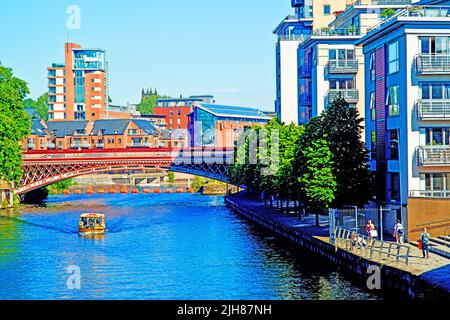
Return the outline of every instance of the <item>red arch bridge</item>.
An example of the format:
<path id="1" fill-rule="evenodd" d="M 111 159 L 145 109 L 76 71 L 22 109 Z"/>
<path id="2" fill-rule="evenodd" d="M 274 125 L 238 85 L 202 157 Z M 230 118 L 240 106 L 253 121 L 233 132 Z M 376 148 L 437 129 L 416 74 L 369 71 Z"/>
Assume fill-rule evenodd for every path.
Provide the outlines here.
<path id="1" fill-rule="evenodd" d="M 58 150 L 30 151 L 23 153 L 23 167 L 24 175 L 20 185 L 15 191 L 20 195 L 60 181 L 84 175 L 120 171 L 140 171 L 154 169 L 159 169 L 190 174 L 227 182 L 226 168 L 234 162 L 234 149 L 197 148 L 181 149 L 126 149 L 104 150 Z"/>

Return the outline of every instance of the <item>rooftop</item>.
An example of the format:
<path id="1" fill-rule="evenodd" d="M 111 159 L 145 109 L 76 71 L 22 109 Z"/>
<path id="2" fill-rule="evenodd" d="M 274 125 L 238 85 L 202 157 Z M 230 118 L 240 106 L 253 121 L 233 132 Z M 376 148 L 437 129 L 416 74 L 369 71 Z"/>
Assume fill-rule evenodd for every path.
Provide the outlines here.
<path id="1" fill-rule="evenodd" d="M 262 111 L 258 109 L 249 107 L 231 106 L 220 105 L 212 104 L 197 104 L 198 107 L 219 117 L 227 117 L 252 118 L 256 118 L 264 120 L 269 120 L 272 118 Z"/>

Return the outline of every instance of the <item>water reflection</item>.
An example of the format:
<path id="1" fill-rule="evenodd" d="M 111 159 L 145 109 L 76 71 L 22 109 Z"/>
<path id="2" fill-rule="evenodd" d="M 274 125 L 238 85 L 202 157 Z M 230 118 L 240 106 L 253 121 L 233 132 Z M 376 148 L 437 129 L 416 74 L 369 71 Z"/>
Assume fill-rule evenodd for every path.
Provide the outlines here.
<path id="1" fill-rule="evenodd" d="M 52 197 L 46 209 L 23 207 L 19 215 L 0 219 L 0 281 L 3 285 L 0 289 L 0 298 L 7 299 L 372 299 L 377 297 L 357 287 L 336 271 L 334 266 L 307 255 L 255 227 L 226 208 L 222 198 L 178 194 L 162 195 L 121 195 Z M 107 233 L 101 235 L 79 236 L 77 231 L 78 217 L 83 212 L 97 212 L 106 214 Z M 81 270 L 81 290 L 68 290 L 66 285 L 67 275 L 66 270 L 69 265 L 79 266 Z"/>

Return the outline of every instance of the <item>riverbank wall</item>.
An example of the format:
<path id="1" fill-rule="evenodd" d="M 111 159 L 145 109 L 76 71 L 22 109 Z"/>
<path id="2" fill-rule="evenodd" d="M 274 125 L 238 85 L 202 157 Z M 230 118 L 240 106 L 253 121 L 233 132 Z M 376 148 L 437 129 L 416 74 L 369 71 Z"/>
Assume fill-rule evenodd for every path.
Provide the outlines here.
<path id="1" fill-rule="evenodd" d="M 325 258 L 361 280 L 367 280 L 373 273 L 368 273 L 369 267 L 376 266 L 381 270 L 381 285 L 382 289 L 401 293 L 406 296 L 413 299 L 421 299 L 450 298 L 450 283 L 448 283 L 448 277 L 450 270 L 450 264 L 435 271 L 431 270 L 423 273 L 411 272 L 408 267 L 394 267 L 356 255 L 351 252 L 337 247 L 329 243 L 328 228 L 320 228 L 313 226 L 299 226 L 298 219 L 296 224 L 289 223 L 296 217 L 284 216 L 274 209 L 265 206 L 263 211 L 260 206 L 254 206 L 251 201 L 245 200 L 238 196 L 226 196 L 225 203 L 236 212 L 266 229 L 294 243 L 296 246 Z"/>

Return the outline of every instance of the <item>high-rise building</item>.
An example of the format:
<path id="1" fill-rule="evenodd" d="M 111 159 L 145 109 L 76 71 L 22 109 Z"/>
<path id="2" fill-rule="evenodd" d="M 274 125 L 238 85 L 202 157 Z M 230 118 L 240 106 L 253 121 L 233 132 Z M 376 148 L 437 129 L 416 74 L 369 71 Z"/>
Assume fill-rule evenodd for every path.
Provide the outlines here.
<path id="1" fill-rule="evenodd" d="M 72 43 L 65 43 L 65 64 L 53 64 L 48 69 L 49 120 L 94 120 L 99 119 L 104 115 L 108 105 L 107 64 L 105 57 L 105 51 L 101 49 L 88 49 Z"/>
<path id="2" fill-rule="evenodd" d="M 450 1 L 422 1 L 415 5 L 409 6 L 371 30 L 355 44 L 362 45 L 365 58 L 365 75 L 366 145 L 371 154 L 370 167 L 376 177 L 375 189 L 378 202 L 386 204 L 394 204 L 402 208 L 401 216 L 408 227 L 408 239 L 416 240 L 424 224 L 447 220 L 449 216 L 450 199 Z M 442 224 L 432 224 L 431 232 L 435 237 L 444 231 Z"/>
<path id="3" fill-rule="evenodd" d="M 277 27 L 273 33 L 277 35 L 276 54 L 276 94 L 275 109 L 279 119 L 287 124 L 299 122 L 299 94 L 298 77 L 299 69 L 297 52 L 299 44 L 307 37 L 311 35 L 313 30 L 326 27 L 334 20 L 336 13 L 345 9 L 347 4 L 351 4 L 350 0 L 292 0 L 292 6 L 295 10 L 295 14 L 287 16 Z"/>

